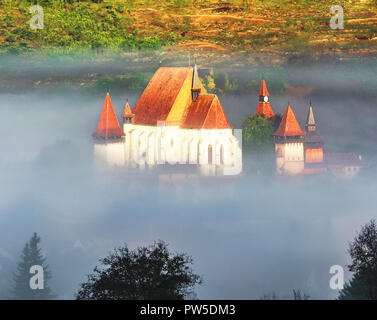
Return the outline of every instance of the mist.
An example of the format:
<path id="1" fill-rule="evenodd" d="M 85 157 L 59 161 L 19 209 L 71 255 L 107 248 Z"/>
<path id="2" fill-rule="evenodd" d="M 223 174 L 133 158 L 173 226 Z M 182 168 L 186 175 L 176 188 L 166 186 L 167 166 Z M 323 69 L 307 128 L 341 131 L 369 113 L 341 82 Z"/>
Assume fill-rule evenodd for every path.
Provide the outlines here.
<path id="1" fill-rule="evenodd" d="M 375 99 L 376 79 L 368 81 L 366 95 L 360 94 L 359 87 L 366 75 L 371 79 L 376 70 L 361 66 L 348 69 L 317 65 L 304 68 L 296 66 L 287 68 L 288 82 L 295 86 L 314 86 L 312 93 L 304 95 L 278 92 L 269 87 L 272 108 L 277 112 L 283 113 L 289 100 L 302 128 L 311 98 L 319 131 L 325 142 L 325 149 L 330 151 L 362 153 L 365 163 L 364 171 L 354 180 L 343 180 L 328 176 L 288 178 L 252 175 L 247 173 L 231 178 L 203 177 L 174 184 L 162 184 L 159 180 L 160 171 L 140 172 L 123 168 L 98 167 L 94 164 L 92 134 L 98 121 L 107 88 L 93 92 L 79 91 L 73 88 L 35 89 L 8 93 L 2 89 L 0 95 L 0 175 L 2 184 L 0 202 L 0 298 L 7 298 L 12 279 L 22 248 L 34 231 L 42 237 L 42 246 L 53 277 L 50 284 L 59 299 L 73 299 L 78 288 L 101 258 L 105 257 L 113 248 L 126 244 L 132 248 L 150 244 L 159 239 L 166 241 L 173 251 L 185 252 L 194 258 L 194 270 L 204 278 L 204 284 L 196 289 L 198 299 L 256 299 L 274 291 L 280 298 L 290 298 L 293 289 L 300 289 L 315 299 L 334 299 L 339 293 L 329 288 L 329 270 L 332 265 L 346 266 L 349 262 L 347 247 L 362 225 L 377 216 L 377 204 L 374 199 L 377 188 L 376 153 L 377 117 Z M 233 128 L 240 128 L 245 117 L 257 108 L 258 91 L 240 95 L 226 94 L 218 96 Z M 134 106 L 142 91 L 125 91 L 111 93 L 111 97 L 119 119 L 126 99 Z M 58 64 L 55 71 L 57 75 L 65 69 Z"/>

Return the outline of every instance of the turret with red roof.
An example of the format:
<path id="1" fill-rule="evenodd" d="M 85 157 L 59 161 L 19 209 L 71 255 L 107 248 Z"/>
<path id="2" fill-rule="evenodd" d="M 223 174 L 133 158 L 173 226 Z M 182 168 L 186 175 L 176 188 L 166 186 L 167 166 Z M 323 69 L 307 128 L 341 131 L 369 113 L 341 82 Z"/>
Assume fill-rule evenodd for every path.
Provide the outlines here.
<path id="1" fill-rule="evenodd" d="M 292 109 L 289 104 L 284 114 L 279 127 L 273 135 L 275 141 L 276 161 L 276 165 L 278 174 L 301 174 L 304 170 L 304 133 L 301 129 Z"/>
<path id="2" fill-rule="evenodd" d="M 94 138 L 111 139 L 118 139 L 124 136 L 124 133 L 120 126 L 113 107 L 109 93 L 107 93 L 98 124 L 97 128 L 93 134 Z"/>
<path id="3" fill-rule="evenodd" d="M 129 123 L 129 124 L 133 122 L 134 114 L 133 114 L 127 99 L 127 101 L 124 109 L 123 116 L 123 122 L 124 124 Z"/>
<path id="4" fill-rule="evenodd" d="M 298 122 L 290 105 L 288 105 L 286 110 L 284 114 L 279 127 L 276 131 L 273 136 L 276 138 L 281 139 L 302 139 L 304 138 L 304 134 L 300 127 Z"/>
<path id="5" fill-rule="evenodd" d="M 259 94 L 259 103 L 255 113 L 255 115 L 260 115 L 267 119 L 273 118 L 274 117 L 274 113 L 271 107 L 269 100 L 269 92 L 268 92 L 265 80 L 262 80 L 261 86 Z"/>

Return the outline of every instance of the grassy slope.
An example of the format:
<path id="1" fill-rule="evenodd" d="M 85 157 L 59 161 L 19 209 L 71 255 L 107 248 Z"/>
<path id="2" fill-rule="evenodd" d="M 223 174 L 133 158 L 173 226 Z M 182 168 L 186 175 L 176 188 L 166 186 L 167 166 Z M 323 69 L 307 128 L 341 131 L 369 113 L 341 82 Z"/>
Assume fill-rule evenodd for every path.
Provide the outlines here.
<path id="1" fill-rule="evenodd" d="M 24 1 L 4 1 L 0 9 L 0 24 L 6 27 L 0 29 L 0 45 L 3 50 L 31 50 L 42 47 L 59 47 L 65 50 L 90 47 L 95 48 L 114 47 L 123 49 L 131 47 L 146 48 L 155 48 L 173 43 L 178 48 L 192 48 L 219 52 L 232 51 L 251 53 L 255 56 L 267 55 L 281 57 L 287 54 L 304 52 L 354 54 L 376 53 L 377 35 L 377 8 L 375 0 L 351 1 L 339 0 L 336 4 L 341 4 L 345 12 L 345 30 L 330 30 L 329 25 L 331 4 L 326 0 L 297 0 L 293 1 L 267 0 L 236 0 L 227 2 L 216 0 L 127 0 L 125 1 L 106 1 L 102 4 L 86 3 L 77 3 L 72 5 L 49 7 L 45 8 L 45 30 L 32 31 L 28 26 L 30 16 L 28 12 L 29 4 Z"/>
<path id="2" fill-rule="evenodd" d="M 188 62 L 187 50 L 195 50 L 196 58 L 205 76 L 211 68 L 228 69 L 228 74 L 219 72 L 214 74 L 217 92 L 245 91 L 258 86 L 262 75 L 278 88 L 284 88 L 284 69 L 274 65 L 283 65 L 289 59 L 299 57 L 299 62 L 308 63 L 308 53 L 312 56 L 334 56 L 342 58 L 350 56 L 376 55 L 377 51 L 377 0 L 355 1 L 338 0 L 345 12 L 345 29 L 336 31 L 329 28 L 330 6 L 327 0 L 249 0 L 247 6 L 244 0 L 225 1 L 213 0 L 142 0 L 106 1 L 100 4 L 84 2 L 61 6 L 57 5 L 45 7 L 45 29 L 33 31 L 28 26 L 30 4 L 26 1 L 0 0 L 0 51 L 42 53 L 40 59 L 33 58 L 32 65 L 40 70 L 39 81 L 35 81 L 33 72 L 29 71 L 28 59 L 0 57 L 0 81 L 4 89 L 59 84 L 64 80 L 68 85 L 73 81 L 76 87 L 134 87 L 139 90 L 144 87 L 150 76 L 160 63 L 167 65 L 181 65 Z M 118 48 L 120 52 L 92 55 L 86 60 L 80 62 L 80 68 L 76 68 L 74 60 L 60 79 L 56 79 L 53 72 L 55 64 L 87 49 L 102 52 L 103 48 Z M 251 75 L 247 75 L 246 87 L 242 87 L 236 78 L 232 78 L 231 70 L 243 71 L 246 62 L 255 65 Z M 128 48 L 160 48 L 164 50 L 129 52 Z M 107 62 L 110 59 L 114 65 L 110 71 Z M 46 59 L 46 52 L 50 58 Z"/>

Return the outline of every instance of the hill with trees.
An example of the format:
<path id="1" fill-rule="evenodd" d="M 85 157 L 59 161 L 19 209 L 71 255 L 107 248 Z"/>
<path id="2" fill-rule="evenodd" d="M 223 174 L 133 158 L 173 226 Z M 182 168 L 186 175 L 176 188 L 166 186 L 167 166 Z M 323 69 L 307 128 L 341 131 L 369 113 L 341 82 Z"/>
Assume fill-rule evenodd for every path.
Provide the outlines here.
<path id="1" fill-rule="evenodd" d="M 266 0 L 164 0 L 86 1 L 64 0 L 41 1 L 25 0 L 0 0 L 0 22 L 3 26 L 0 31 L 0 50 L 8 52 L 27 52 L 44 48 L 60 52 L 68 52 L 86 49 L 101 50 L 107 48 L 120 50 L 158 48 L 166 45 L 178 50 L 196 49 L 205 54 L 212 51 L 219 55 L 236 52 L 247 57 L 251 64 L 267 58 L 272 62 L 284 60 L 287 56 L 305 53 L 315 55 L 372 55 L 377 53 L 377 30 L 376 17 L 377 9 L 375 0 L 355 1 L 338 0 L 336 4 L 343 7 L 345 14 L 344 30 L 332 30 L 329 26 L 331 15 L 330 10 L 331 4 L 325 0 L 292 0 L 288 1 Z M 44 28 L 40 30 L 33 30 L 28 26 L 31 18 L 30 6 L 37 3 L 44 8 Z"/>

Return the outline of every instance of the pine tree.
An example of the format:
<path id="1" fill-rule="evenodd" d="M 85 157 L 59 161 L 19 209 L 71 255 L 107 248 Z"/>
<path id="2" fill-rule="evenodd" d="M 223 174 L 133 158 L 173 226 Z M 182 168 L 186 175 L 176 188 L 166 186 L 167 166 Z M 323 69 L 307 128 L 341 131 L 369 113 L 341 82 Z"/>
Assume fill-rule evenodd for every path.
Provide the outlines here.
<path id="1" fill-rule="evenodd" d="M 55 297 L 48 285 L 48 282 L 51 278 L 51 273 L 48 268 L 48 265 L 45 264 L 46 260 L 43 256 L 39 247 L 40 238 L 35 232 L 30 240 L 26 244 L 22 252 L 21 260 L 17 267 L 17 272 L 13 276 L 14 284 L 11 293 L 13 294 L 13 298 L 20 300 L 43 300 L 52 299 Z M 35 265 L 42 266 L 44 273 L 44 289 L 31 289 L 30 284 L 30 279 L 34 275 L 30 273 L 30 268 Z"/>
<path id="2" fill-rule="evenodd" d="M 352 279 L 349 282 L 345 283 L 344 287 L 340 292 L 338 299 L 341 300 L 369 300 L 368 296 L 367 296 L 365 288 L 367 287 L 368 283 L 359 275 L 354 275 Z"/>

